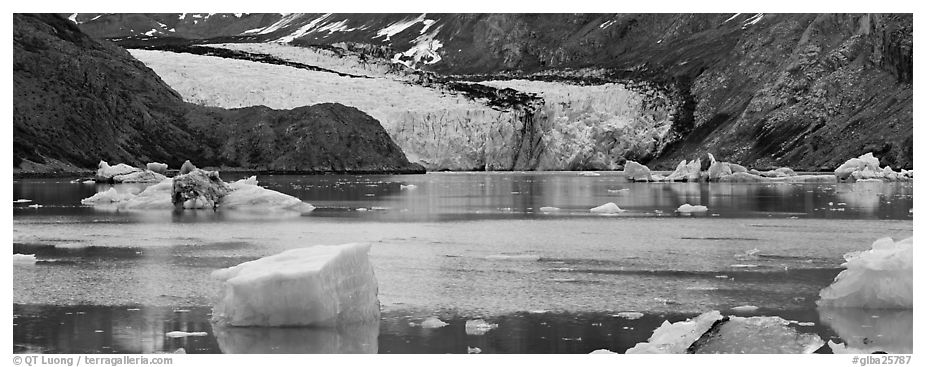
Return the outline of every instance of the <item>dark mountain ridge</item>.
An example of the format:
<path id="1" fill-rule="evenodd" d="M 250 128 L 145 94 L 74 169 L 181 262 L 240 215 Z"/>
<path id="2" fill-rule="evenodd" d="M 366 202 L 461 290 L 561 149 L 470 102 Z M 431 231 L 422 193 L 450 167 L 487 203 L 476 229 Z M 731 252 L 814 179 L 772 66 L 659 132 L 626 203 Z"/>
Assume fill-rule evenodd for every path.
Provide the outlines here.
<path id="1" fill-rule="evenodd" d="M 357 109 L 337 104 L 323 104 L 288 110 L 275 110 L 260 106 L 229 110 L 203 107 L 187 103 L 152 71 L 121 48 L 106 41 L 93 40 L 65 18 L 50 14 L 14 14 L 14 131 L 13 164 L 17 171 L 51 171 L 93 169 L 100 160 L 138 165 L 153 161 L 164 162 L 176 168 L 187 158 L 202 166 L 228 167 L 255 170 L 294 172 L 423 172 L 420 166 L 410 163 L 377 121 Z"/>

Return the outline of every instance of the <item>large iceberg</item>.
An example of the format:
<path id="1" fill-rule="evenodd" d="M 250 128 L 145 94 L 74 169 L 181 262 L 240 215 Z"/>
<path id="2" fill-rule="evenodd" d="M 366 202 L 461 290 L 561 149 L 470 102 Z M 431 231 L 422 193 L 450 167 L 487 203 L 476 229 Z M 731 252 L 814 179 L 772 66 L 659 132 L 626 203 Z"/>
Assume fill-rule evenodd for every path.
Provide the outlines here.
<path id="1" fill-rule="evenodd" d="M 263 212 L 274 211 L 292 211 L 304 213 L 314 210 L 314 206 L 292 196 L 258 186 L 257 180 L 255 176 L 229 183 L 222 182 L 218 177 L 217 173 L 196 169 L 190 173 L 167 179 L 149 187 L 137 194 L 122 191 L 112 188 L 98 193 L 88 198 L 81 200 L 82 204 L 102 208 L 126 210 L 169 209 L 180 207 L 187 209 L 205 209 L 220 208 Z"/>
<path id="2" fill-rule="evenodd" d="M 633 161 L 627 161 L 625 162 L 623 170 L 624 175 L 628 180 L 633 181 L 641 181 L 645 182 L 654 181 L 654 178 L 650 169 L 643 165 Z"/>
<path id="3" fill-rule="evenodd" d="M 869 308 L 913 308 L 913 242 L 911 237 L 897 242 L 890 238 L 882 238 L 874 242 L 871 250 L 852 252 L 845 255 L 844 270 L 836 276 L 834 283 L 820 292 L 821 299 L 816 302 L 819 306 Z"/>
<path id="4" fill-rule="evenodd" d="M 685 353 L 691 345 L 695 342 L 717 322 L 722 320 L 723 318 L 719 311 L 711 311 L 702 314 L 693 319 L 671 323 L 667 319 L 661 326 L 655 330 L 647 342 L 641 342 L 624 352 L 628 354 L 681 354 Z"/>
<path id="5" fill-rule="evenodd" d="M 316 246 L 285 251 L 279 254 L 240 264 L 234 267 L 213 271 L 212 277 L 222 282 L 220 296 L 213 310 L 212 321 L 220 325 L 239 326 L 319 326 L 328 327 L 354 323 L 378 321 L 380 316 L 380 305 L 377 297 L 378 285 L 368 254 L 371 244 L 351 243 L 337 246 Z"/>
<path id="6" fill-rule="evenodd" d="M 838 181 L 843 182 L 853 182 L 863 180 L 900 181 L 912 180 L 912 171 L 901 170 L 900 172 L 896 172 L 889 166 L 882 168 L 880 166 L 880 161 L 870 152 L 858 157 L 850 159 L 838 167 L 834 172 Z"/>

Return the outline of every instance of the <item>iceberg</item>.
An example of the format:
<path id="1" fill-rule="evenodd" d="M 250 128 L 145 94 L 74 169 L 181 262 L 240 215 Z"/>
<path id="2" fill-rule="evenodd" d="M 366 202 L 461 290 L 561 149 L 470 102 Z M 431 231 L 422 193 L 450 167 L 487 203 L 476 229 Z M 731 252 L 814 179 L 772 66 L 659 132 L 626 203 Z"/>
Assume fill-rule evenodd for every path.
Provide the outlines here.
<path id="1" fill-rule="evenodd" d="M 658 328 L 653 333 L 647 342 L 641 342 L 624 352 L 627 354 L 682 354 L 717 322 L 722 320 L 722 315 L 717 310 L 704 313 L 692 319 L 671 323 L 667 320 Z"/>
<path id="2" fill-rule="evenodd" d="M 634 320 L 642 318 L 644 314 L 640 312 L 626 311 L 628 312 L 619 312 L 613 316 L 630 320 Z"/>
<path id="3" fill-rule="evenodd" d="M 168 165 L 163 163 L 155 162 L 151 162 L 146 164 L 146 167 L 148 171 L 150 171 L 158 173 L 163 175 L 167 173 L 168 167 Z"/>
<path id="4" fill-rule="evenodd" d="M 144 170 L 121 163 L 111 167 L 107 162 L 101 160 L 98 165 L 98 169 L 96 173 L 95 180 L 99 182 L 122 183 L 155 183 L 164 180 L 166 176 L 150 170 Z"/>
<path id="5" fill-rule="evenodd" d="M 589 171 L 582 171 L 584 172 L 580 172 L 579 175 L 589 177 L 596 177 L 601 176 L 601 174 L 597 172 Z"/>
<path id="6" fill-rule="evenodd" d="M 306 203 L 295 197 L 271 190 L 258 186 L 256 175 L 251 177 L 230 183 L 228 187 L 231 191 L 220 199 L 219 207 L 233 209 L 260 210 L 268 211 L 277 210 L 290 210 L 304 213 L 313 211 L 316 208 L 310 204 Z"/>
<path id="7" fill-rule="evenodd" d="M 13 261 L 12 259 L 13 264 L 18 264 L 22 265 L 35 264 L 37 261 L 35 254 L 13 254 Z"/>
<path id="8" fill-rule="evenodd" d="M 618 354 L 615 352 L 611 351 L 607 349 L 598 349 L 588 353 L 591 354 Z"/>
<path id="9" fill-rule="evenodd" d="M 434 316 L 428 318 L 421 322 L 420 326 L 426 329 L 441 328 L 450 324 L 443 321 L 436 317 L 432 317 Z"/>
<path id="10" fill-rule="evenodd" d="M 401 185 L 400 183 L 400 190 L 413 190 L 417 189 L 417 186 L 413 184 L 405 185 Z"/>
<path id="11" fill-rule="evenodd" d="M 233 267 L 214 271 L 211 276 L 222 283 L 219 298 L 213 309 L 212 321 L 220 325 L 239 326 L 316 326 L 329 327 L 344 324 L 378 321 L 380 314 L 377 281 L 367 255 L 372 245 L 363 243 L 351 243 L 337 246 L 317 246 L 295 249 L 241 264 Z"/>
<path id="12" fill-rule="evenodd" d="M 790 326 L 791 322 L 780 317 L 774 316 L 766 316 L 744 317 L 731 316 L 728 320 L 722 322 L 712 328 L 690 347 L 690 351 L 697 354 L 721 353 L 730 354 L 797 354 L 801 353 L 806 354 L 812 353 L 824 345 L 824 341 L 817 334 L 801 333 Z"/>
<path id="13" fill-rule="evenodd" d="M 858 157 L 850 159 L 838 167 L 834 172 L 836 178 L 840 181 L 853 181 L 859 177 L 854 173 L 858 172 L 863 176 L 874 175 L 876 171 L 880 171 L 880 163 L 878 159 L 874 157 L 872 153 L 870 152 Z M 868 179 L 872 177 L 864 177 Z"/>
<path id="14" fill-rule="evenodd" d="M 128 174 L 135 172 L 141 171 L 141 169 L 127 165 L 128 164 L 121 163 L 111 167 L 106 161 L 101 160 L 98 164 L 98 169 L 96 173 L 96 179 L 99 181 L 111 181 L 113 177 Z"/>
<path id="15" fill-rule="evenodd" d="M 676 169 L 669 175 L 664 178 L 665 181 L 682 181 L 695 182 L 699 180 L 701 175 L 701 162 L 699 158 L 690 162 L 683 160 L 679 163 Z"/>
<path id="16" fill-rule="evenodd" d="M 213 330 L 220 350 L 227 354 L 374 354 L 378 352 L 379 319 L 371 322 L 340 325 L 336 328 L 298 327 L 231 327 L 219 325 L 213 325 Z"/>
<path id="17" fill-rule="evenodd" d="M 731 310 L 735 312 L 752 312 L 757 311 L 759 307 L 751 305 L 744 305 L 740 306 L 732 307 Z"/>
<path id="18" fill-rule="evenodd" d="M 81 204 L 86 205 L 111 205 L 127 201 L 135 197 L 135 195 L 127 192 L 123 193 L 112 187 L 105 191 L 98 192 L 90 197 L 81 200 Z"/>
<path id="19" fill-rule="evenodd" d="M 620 213 L 625 211 L 612 202 L 607 203 L 590 209 L 590 212 L 598 214 L 613 214 Z"/>
<path id="20" fill-rule="evenodd" d="M 854 252 L 843 255 L 846 261 L 842 266 L 846 268 L 836 276 L 834 283 L 820 292 L 820 298 L 817 302 L 818 306 L 840 307 L 913 309 L 913 244 L 912 237 L 899 241 L 887 237 L 876 240 L 870 250 Z"/>
<path id="21" fill-rule="evenodd" d="M 692 205 L 686 203 L 686 204 L 681 205 L 676 211 L 680 213 L 696 213 L 709 211 L 707 207 L 702 205 L 696 205 L 692 206 Z"/>
<path id="22" fill-rule="evenodd" d="M 627 160 L 624 165 L 623 173 L 626 178 L 631 181 L 640 181 L 645 182 L 654 181 L 654 178 L 649 168 L 643 165 L 633 161 Z"/>
<path id="23" fill-rule="evenodd" d="M 206 332 L 194 332 L 176 331 L 166 332 L 165 336 L 171 338 L 194 337 L 199 337 L 206 336 L 209 334 Z"/>
<path id="24" fill-rule="evenodd" d="M 720 178 L 731 175 L 733 171 L 730 165 L 724 162 L 716 161 L 712 154 L 708 153 L 708 156 L 710 160 L 710 164 L 709 168 L 707 172 L 708 180 L 713 181 L 719 180 Z"/>
<path id="25" fill-rule="evenodd" d="M 555 212 L 560 210 L 559 208 L 550 206 L 547 206 L 539 208 L 539 211 L 544 213 Z"/>
<path id="26" fill-rule="evenodd" d="M 492 330 L 498 327 L 498 324 L 489 323 L 481 319 L 475 319 L 466 321 L 465 326 L 465 333 L 468 335 L 483 335 Z"/>

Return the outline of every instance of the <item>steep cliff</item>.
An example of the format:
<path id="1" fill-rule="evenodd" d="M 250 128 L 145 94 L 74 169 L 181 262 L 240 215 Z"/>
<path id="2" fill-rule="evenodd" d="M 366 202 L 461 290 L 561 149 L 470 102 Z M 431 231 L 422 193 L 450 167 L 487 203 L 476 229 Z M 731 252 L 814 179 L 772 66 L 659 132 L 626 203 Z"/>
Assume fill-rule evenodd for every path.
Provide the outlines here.
<path id="1" fill-rule="evenodd" d="M 873 151 L 894 167 L 912 168 L 912 14 L 287 14 L 251 21 L 248 31 L 220 33 L 222 40 L 237 42 L 274 42 L 305 46 L 365 50 L 370 58 L 380 58 L 413 70 L 433 72 L 442 77 L 479 81 L 502 79 L 552 80 L 579 84 L 646 83 L 662 89 L 676 108 L 664 149 L 652 152 L 650 164 L 669 169 L 679 160 L 710 152 L 721 159 L 758 167 L 787 166 L 808 170 L 830 169 L 847 158 Z M 162 42 L 184 42 L 185 36 L 145 36 L 141 30 L 125 28 L 107 37 L 118 36 L 122 44 L 137 46 Z M 87 28 L 110 16 L 104 15 L 95 21 L 87 20 L 80 25 Z"/>
<path id="2" fill-rule="evenodd" d="M 93 168 L 100 159 L 140 165 L 150 161 L 165 162 L 176 168 L 187 158 L 201 165 L 285 171 L 333 171 L 420 172 L 422 168 L 409 162 L 375 119 L 353 108 L 334 104 L 303 107 L 285 111 L 258 107 L 234 110 L 207 108 L 187 103 L 152 71 L 120 47 L 91 39 L 65 18 L 48 14 L 14 14 L 14 117 L 14 168 L 23 171 L 75 170 Z"/>

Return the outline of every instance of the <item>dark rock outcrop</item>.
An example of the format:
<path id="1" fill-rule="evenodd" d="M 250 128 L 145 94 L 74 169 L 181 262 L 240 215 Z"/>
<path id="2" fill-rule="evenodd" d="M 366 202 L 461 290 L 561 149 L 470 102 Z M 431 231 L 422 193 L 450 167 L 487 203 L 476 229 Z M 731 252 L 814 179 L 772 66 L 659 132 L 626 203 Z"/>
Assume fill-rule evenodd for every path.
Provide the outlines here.
<path id="1" fill-rule="evenodd" d="M 260 107 L 230 110 L 203 107 L 186 103 L 152 71 L 120 47 L 90 38 L 68 20 L 53 14 L 14 14 L 14 142 L 13 169 L 40 170 L 91 168 L 101 159 L 140 166 L 155 160 L 176 167 L 188 158 L 203 165 L 258 170 L 313 172 L 422 172 L 424 168 L 408 162 L 404 154 L 388 136 L 378 122 L 359 110 L 335 104 L 309 106 L 291 110 L 276 110 Z"/>

